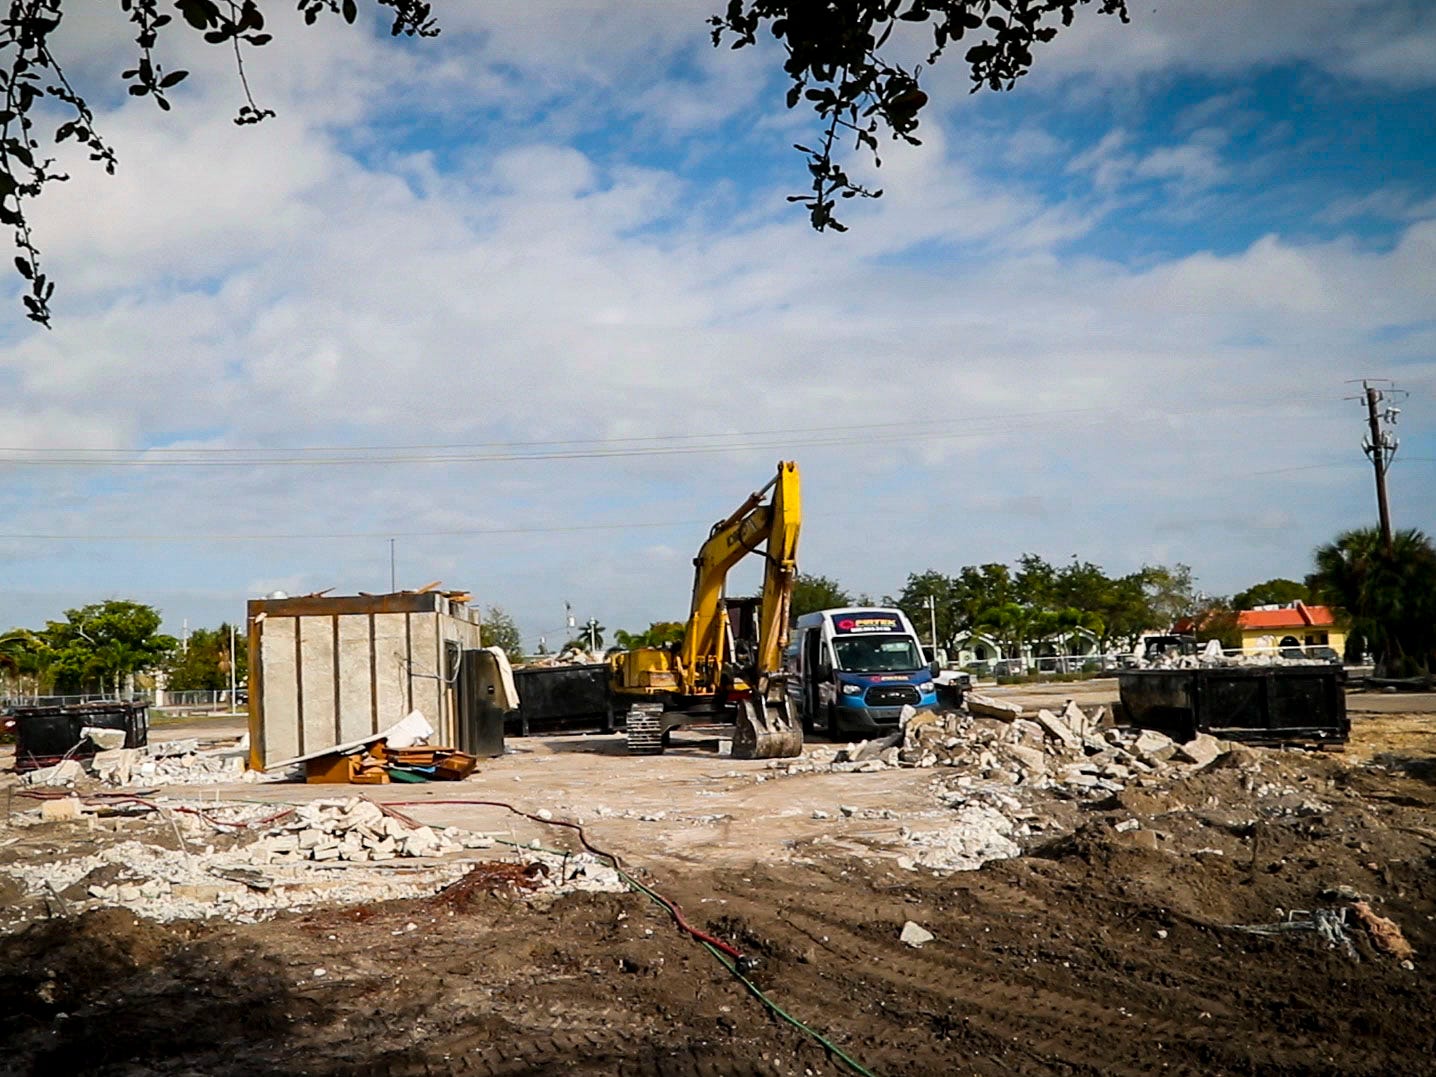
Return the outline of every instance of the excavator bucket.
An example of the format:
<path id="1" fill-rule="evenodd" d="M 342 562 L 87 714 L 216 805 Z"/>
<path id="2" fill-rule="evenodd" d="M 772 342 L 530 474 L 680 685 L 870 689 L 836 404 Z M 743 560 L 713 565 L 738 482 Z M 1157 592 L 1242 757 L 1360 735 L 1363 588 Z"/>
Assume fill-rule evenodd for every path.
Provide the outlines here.
<path id="1" fill-rule="evenodd" d="M 776 701 L 750 697 L 738 701 L 732 750 L 733 757 L 741 759 L 758 759 L 795 757 L 801 754 L 803 743 L 802 727 L 796 722 L 790 702 L 785 698 Z"/>

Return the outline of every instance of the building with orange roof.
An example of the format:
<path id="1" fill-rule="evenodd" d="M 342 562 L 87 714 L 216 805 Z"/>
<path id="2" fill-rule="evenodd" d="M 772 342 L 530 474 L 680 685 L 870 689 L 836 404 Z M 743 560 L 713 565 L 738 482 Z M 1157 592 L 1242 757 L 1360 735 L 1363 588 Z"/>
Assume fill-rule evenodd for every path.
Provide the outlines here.
<path id="1" fill-rule="evenodd" d="M 1237 612 L 1237 621 L 1244 653 L 1260 653 L 1278 649 L 1321 646 L 1333 648 L 1339 655 L 1345 651 L 1346 630 L 1339 625 L 1334 611 L 1328 606 L 1309 605 L 1299 600 L 1287 606 L 1265 606 Z"/>

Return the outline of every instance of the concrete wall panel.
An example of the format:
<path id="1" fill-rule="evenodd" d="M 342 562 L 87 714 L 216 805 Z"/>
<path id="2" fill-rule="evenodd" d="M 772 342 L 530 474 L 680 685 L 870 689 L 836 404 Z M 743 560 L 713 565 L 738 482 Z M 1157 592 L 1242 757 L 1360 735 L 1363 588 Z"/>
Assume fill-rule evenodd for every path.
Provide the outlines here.
<path id="1" fill-rule="evenodd" d="M 377 709 L 377 729 L 384 729 L 403 718 L 411 708 L 408 689 L 407 664 L 408 647 L 407 636 L 407 614 L 373 614 L 373 637 L 374 675 Z"/>
<path id="2" fill-rule="evenodd" d="M 314 751 L 326 745 L 342 743 L 336 709 L 335 623 L 332 617 L 299 617 L 300 644 L 299 648 L 302 724 L 306 752 Z"/>
<path id="3" fill-rule="evenodd" d="M 376 731 L 371 672 L 369 619 L 367 615 L 346 614 L 338 617 L 338 705 L 340 742 L 347 742 L 362 738 Z"/>
<path id="4" fill-rule="evenodd" d="M 293 618 L 268 618 L 259 624 L 260 636 L 259 656 L 263 664 L 262 697 L 264 760 L 266 764 L 301 754 L 303 750 L 300 739 L 295 633 L 297 624 Z"/>

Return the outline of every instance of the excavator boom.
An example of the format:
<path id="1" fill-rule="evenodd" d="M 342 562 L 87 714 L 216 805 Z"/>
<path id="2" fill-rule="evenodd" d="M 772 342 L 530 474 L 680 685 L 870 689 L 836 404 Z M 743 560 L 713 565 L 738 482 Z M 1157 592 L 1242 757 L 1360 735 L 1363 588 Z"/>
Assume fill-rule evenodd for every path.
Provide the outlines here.
<path id="1" fill-rule="evenodd" d="M 695 689 L 713 691 L 737 659 L 727 645 L 729 628 L 724 593 L 727 574 L 744 557 L 761 549 L 765 559 L 764 581 L 759 605 L 756 643 L 750 661 L 738 665 L 737 673 L 747 688 L 738 695 L 733 754 L 740 758 L 784 757 L 801 754 L 802 730 L 793 717 L 781 665 L 788 638 L 791 598 L 796 578 L 796 551 L 801 522 L 800 474 L 794 461 L 780 462 L 775 478 L 714 527 L 695 560 L 695 579 L 689 620 L 681 652 L 682 671 Z"/>

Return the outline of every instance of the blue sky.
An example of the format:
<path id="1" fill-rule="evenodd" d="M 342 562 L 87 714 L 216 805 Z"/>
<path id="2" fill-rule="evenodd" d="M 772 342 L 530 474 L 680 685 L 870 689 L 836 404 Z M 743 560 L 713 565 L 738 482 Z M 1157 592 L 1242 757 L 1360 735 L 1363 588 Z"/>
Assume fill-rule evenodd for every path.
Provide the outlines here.
<path id="1" fill-rule="evenodd" d="M 127 60 L 115 15 L 84 7 L 66 23 L 67 53 L 122 160 L 113 179 L 75 162 L 34 215 L 58 287 L 54 331 L 32 329 L 11 297 L 0 308 L 0 401 L 8 450 L 0 454 L 0 622 L 30 625 L 105 596 L 155 602 L 173 630 L 241 616 L 244 599 L 268 592 L 386 590 L 393 535 L 401 587 L 441 580 L 514 613 L 531 644 L 561 634 L 564 604 L 615 629 L 683 615 L 693 553 L 708 529 L 789 456 L 802 465 L 807 509 L 800 564 L 874 596 L 899 591 L 907 574 L 1035 553 L 1130 571 L 1145 562 L 1186 561 L 1213 594 L 1307 571 L 1313 547 L 1375 516 L 1351 378 L 1392 377 L 1406 390 L 1391 497 L 1397 525 L 1436 529 L 1436 185 L 1429 117 L 1436 113 L 1436 13 L 1424 3 L 1383 0 L 1172 0 L 1135 7 L 1130 27 L 1084 12 L 1009 95 L 969 94 L 959 55 L 931 69 L 921 148 L 884 145 L 880 200 L 850 206 L 847 235 L 816 235 L 783 196 L 802 191 L 810 116 L 786 110 L 774 50 L 711 50 L 703 22 L 711 4 L 513 3 L 435 6 L 446 32 L 435 41 L 394 44 L 379 26 L 305 34 L 282 4 L 269 13 L 277 39 L 246 62 L 258 99 L 280 115 L 255 129 L 230 123 L 240 95 L 221 56 L 176 40 L 171 65 L 194 69 L 168 115 L 107 89 Z"/>

